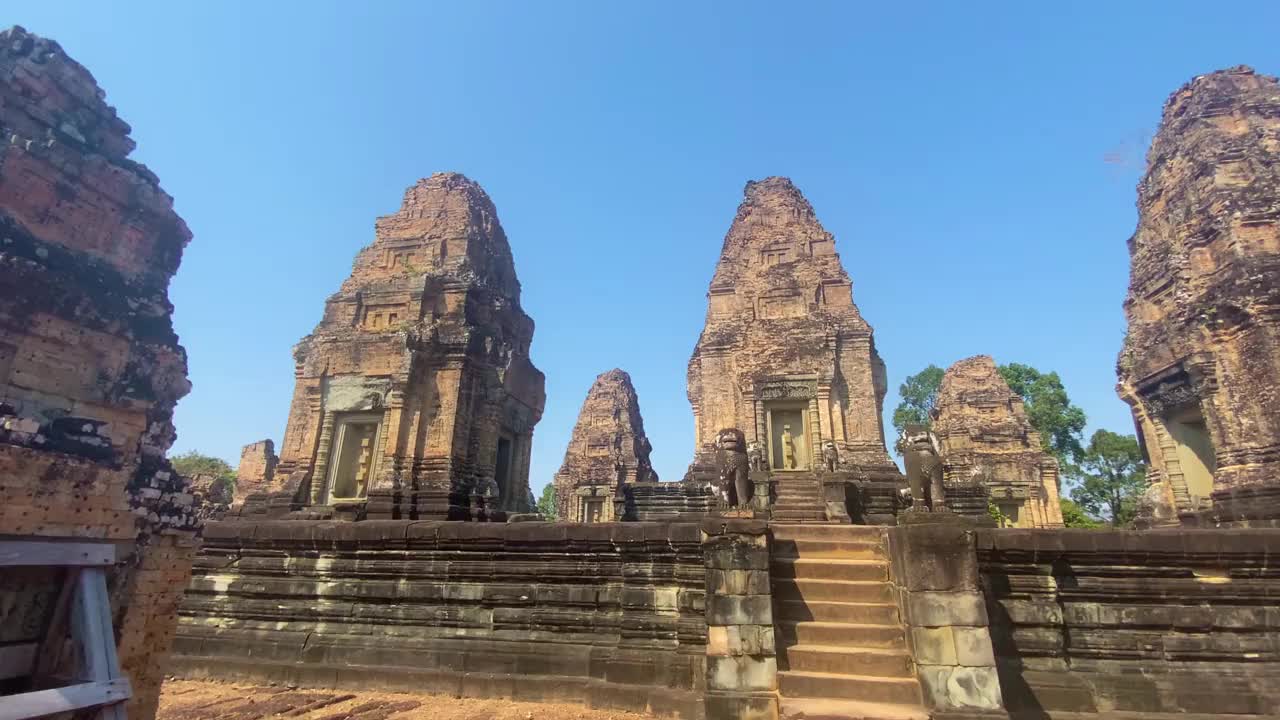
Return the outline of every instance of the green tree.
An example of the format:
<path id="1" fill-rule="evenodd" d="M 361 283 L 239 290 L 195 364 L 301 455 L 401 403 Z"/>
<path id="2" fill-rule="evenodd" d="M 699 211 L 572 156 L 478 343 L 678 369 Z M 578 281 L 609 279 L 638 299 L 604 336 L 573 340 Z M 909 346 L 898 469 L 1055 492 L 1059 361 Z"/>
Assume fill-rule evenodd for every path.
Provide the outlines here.
<path id="1" fill-rule="evenodd" d="M 932 364 L 917 374 L 907 377 L 898 390 L 902 400 L 894 410 L 892 422 L 899 434 L 909 424 L 918 424 L 929 425 L 931 421 L 931 414 L 944 373 L 942 369 Z"/>
<path id="2" fill-rule="evenodd" d="M 999 372 L 1010 388 L 1022 398 L 1028 419 L 1040 435 L 1043 448 L 1059 460 L 1062 476 L 1076 476 L 1075 464 L 1079 462 L 1082 451 L 1082 434 L 1087 420 L 1083 410 L 1071 403 L 1057 372 L 1043 373 L 1032 367 L 1016 363 L 998 366 Z M 912 423 L 928 424 L 945 371 L 931 364 L 919 373 L 908 377 L 898 390 L 902 400 L 895 409 L 892 420 L 899 433 L 905 425 Z"/>
<path id="3" fill-rule="evenodd" d="M 554 484 L 548 483 L 544 488 L 537 502 L 537 510 L 545 519 L 553 521 L 557 519 L 557 511 Z"/>
<path id="4" fill-rule="evenodd" d="M 1133 435 L 1121 435 L 1105 430 L 1097 430 L 1091 438 L 1088 447 L 1084 449 L 1079 471 L 1081 482 L 1071 493 L 1071 497 L 1084 510 L 1108 520 L 1113 527 L 1125 525 L 1132 520 L 1136 507 L 1136 501 L 1146 488 L 1145 470 L 1137 440 Z"/>
<path id="5" fill-rule="evenodd" d="M 1078 528 L 1095 529 L 1101 527 L 1101 523 L 1097 520 L 1090 516 L 1081 508 L 1079 504 L 1072 500 L 1067 498 L 1060 498 L 1060 505 L 1065 526 L 1069 528 Z"/>
<path id="6" fill-rule="evenodd" d="M 1056 372 L 1043 373 L 1032 367 L 1016 363 L 999 366 L 998 370 L 1013 391 L 1022 397 L 1028 419 L 1040 435 L 1044 449 L 1055 456 L 1062 466 L 1063 475 L 1076 475 L 1074 466 L 1080 462 L 1083 453 L 1082 440 L 1086 420 L 1085 411 L 1071 403 L 1059 376 Z"/>
<path id="7" fill-rule="evenodd" d="M 236 470 L 224 460 L 193 450 L 171 457 L 170 462 L 174 469 L 181 475 L 189 478 L 199 474 L 213 475 L 227 480 L 234 486 L 236 479 Z"/>

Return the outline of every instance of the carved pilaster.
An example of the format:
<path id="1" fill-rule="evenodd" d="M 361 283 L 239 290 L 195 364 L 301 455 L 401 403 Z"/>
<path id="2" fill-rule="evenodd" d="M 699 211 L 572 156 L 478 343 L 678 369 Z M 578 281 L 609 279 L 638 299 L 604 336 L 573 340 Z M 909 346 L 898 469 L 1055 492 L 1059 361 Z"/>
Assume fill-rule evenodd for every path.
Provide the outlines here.
<path id="1" fill-rule="evenodd" d="M 335 421 L 334 412 L 325 412 L 323 417 L 320 429 L 315 465 L 311 477 L 310 500 L 311 504 L 322 504 L 327 494 L 328 470 L 332 448 L 332 444 Z"/>

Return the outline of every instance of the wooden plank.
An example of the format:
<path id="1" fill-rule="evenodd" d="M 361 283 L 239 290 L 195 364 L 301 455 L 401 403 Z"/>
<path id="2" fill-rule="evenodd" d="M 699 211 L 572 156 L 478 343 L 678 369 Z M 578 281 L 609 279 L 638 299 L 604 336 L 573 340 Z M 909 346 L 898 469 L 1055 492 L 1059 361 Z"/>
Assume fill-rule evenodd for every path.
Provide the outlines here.
<path id="1" fill-rule="evenodd" d="M 107 706 L 119 708 L 121 703 L 131 697 L 131 687 L 126 679 L 119 679 L 110 681 L 86 683 L 59 688 L 0 697 L 0 720 L 26 720 L 54 714 Z"/>
<path id="2" fill-rule="evenodd" d="M 84 681 L 108 681 L 114 679 L 108 667 L 107 643 L 115 644 L 109 626 L 103 629 L 100 605 L 108 602 L 105 593 L 99 595 L 99 585 L 95 577 L 102 574 L 100 570 L 86 569 L 79 574 L 77 590 L 72 613 L 73 637 L 79 649 Z"/>
<path id="3" fill-rule="evenodd" d="M 65 569 L 63 580 L 50 622 L 47 628 L 31 674 L 33 687 L 47 687 L 48 679 L 61 667 L 71 612 L 71 604 L 78 586 L 81 569 L 77 567 L 73 567 Z"/>
<path id="4" fill-rule="evenodd" d="M 93 566 L 104 567 L 113 565 L 115 561 L 115 545 L 106 543 L 17 541 L 0 541 L 0 566 Z"/>
<path id="5" fill-rule="evenodd" d="M 86 680 L 101 682 L 113 681 L 121 677 L 112 628 L 109 598 L 106 586 L 104 568 L 84 568 L 79 574 L 78 589 L 73 613 L 75 622 L 73 635 L 81 650 Z M 102 709 L 97 715 L 98 720 L 126 720 L 123 705 L 113 705 Z"/>
<path id="6" fill-rule="evenodd" d="M 38 648 L 38 643 L 25 643 L 0 647 L 0 680 L 23 677 L 31 675 Z M 0 698 L 0 704 L 4 700 Z"/>

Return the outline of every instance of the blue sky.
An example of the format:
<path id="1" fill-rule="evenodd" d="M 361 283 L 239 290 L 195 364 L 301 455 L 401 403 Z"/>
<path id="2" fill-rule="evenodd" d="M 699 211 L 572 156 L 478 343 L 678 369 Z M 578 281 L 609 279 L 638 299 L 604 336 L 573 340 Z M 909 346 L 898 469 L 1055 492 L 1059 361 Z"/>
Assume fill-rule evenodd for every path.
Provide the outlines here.
<path id="1" fill-rule="evenodd" d="M 526 310 L 538 324 L 531 356 L 547 376 L 547 410 L 535 433 L 531 484 L 537 492 L 558 468 L 581 401 L 596 374 L 618 365 L 634 376 L 660 476 L 678 480 L 692 456 L 693 426 L 685 391 L 685 368 L 704 319 L 706 286 L 747 179 L 789 175 L 809 198 L 836 243 L 890 374 L 889 415 L 904 376 L 979 353 L 1057 371 L 1094 428 L 1132 432 L 1127 410 L 1114 393 L 1135 193 L 1145 151 L 1167 95 L 1195 75 L 1244 62 L 1272 75 L 1280 72 L 1280 3 L 1109 2 L 1105 3 L 392 3 L 65 3 L 48 1 L 12 7 L 8 19 L 59 42 L 92 72 L 134 132 L 137 159 L 154 169 L 195 235 L 170 290 L 195 389 L 178 405 L 176 451 L 198 449 L 236 462 L 241 444 L 282 436 L 292 385 L 291 346 L 313 328 L 360 247 L 372 240 L 374 217 L 396 210 L 405 187 L 434 171 L 459 170 L 482 184 L 494 199 L 512 245 Z"/>

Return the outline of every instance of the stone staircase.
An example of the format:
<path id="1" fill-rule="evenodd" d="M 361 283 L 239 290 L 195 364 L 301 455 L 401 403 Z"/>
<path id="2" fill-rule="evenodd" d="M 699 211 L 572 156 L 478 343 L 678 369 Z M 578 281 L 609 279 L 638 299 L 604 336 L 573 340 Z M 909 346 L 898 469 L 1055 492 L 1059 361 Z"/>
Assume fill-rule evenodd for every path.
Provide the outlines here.
<path id="1" fill-rule="evenodd" d="M 827 522 L 826 507 L 823 499 L 821 482 L 815 474 L 807 472 L 781 472 L 775 471 L 772 477 L 775 481 L 775 500 L 771 510 L 771 517 L 776 521 L 786 523 L 802 523 Z"/>
<path id="2" fill-rule="evenodd" d="M 887 547 L 880 528 L 868 526 L 770 523 L 774 540 L 771 561 L 782 717 L 799 719 L 928 720 L 888 575 Z"/>

